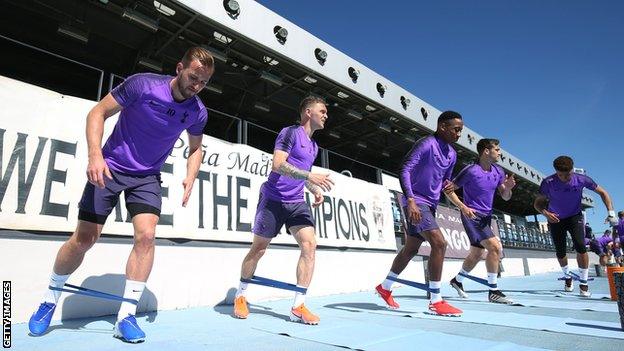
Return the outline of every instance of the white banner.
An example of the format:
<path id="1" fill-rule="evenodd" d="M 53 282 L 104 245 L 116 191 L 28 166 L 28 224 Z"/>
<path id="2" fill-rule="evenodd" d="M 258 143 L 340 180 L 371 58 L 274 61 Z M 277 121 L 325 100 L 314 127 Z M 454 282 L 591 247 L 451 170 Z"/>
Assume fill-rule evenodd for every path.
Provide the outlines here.
<path id="1" fill-rule="evenodd" d="M 72 232 L 76 225 L 79 201 L 86 181 L 86 150 L 85 129 L 86 115 L 95 102 L 67 96 L 0 76 L 0 105 L 4 107 L 0 113 L 0 228 L 62 232 Z M 226 241 L 251 242 L 251 231 L 260 188 L 271 169 L 271 155 L 245 145 L 233 144 L 205 135 L 202 165 L 187 207 L 181 207 L 183 189 L 182 181 L 186 174 L 187 136 L 183 133 L 162 169 L 163 206 L 156 237 Z M 315 172 L 329 172 L 336 184 L 333 190 L 325 194 L 325 201 L 319 208 L 311 210 L 316 221 L 317 243 L 321 246 L 369 248 L 396 250 L 389 190 L 383 186 L 347 177 L 332 171 L 315 167 Z M 132 235 L 133 229 L 123 205 L 118 205 L 108 219 L 103 232 L 107 234 Z M 295 243 L 283 229 L 274 243 Z M 106 120 L 105 139 L 116 121 L 116 116 Z M 309 204 L 313 197 L 306 192 L 306 199 Z"/>

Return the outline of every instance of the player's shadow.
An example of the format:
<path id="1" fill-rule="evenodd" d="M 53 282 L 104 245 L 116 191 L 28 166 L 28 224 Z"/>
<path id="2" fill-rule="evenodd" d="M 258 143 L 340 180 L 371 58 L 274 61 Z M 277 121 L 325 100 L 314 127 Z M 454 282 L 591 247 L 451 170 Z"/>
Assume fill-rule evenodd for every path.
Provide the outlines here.
<path id="1" fill-rule="evenodd" d="M 52 325 L 43 335 L 58 329 L 83 330 L 99 333 L 111 333 L 116 320 L 116 315 L 122 302 L 120 301 L 93 297 L 76 294 L 71 294 L 65 298 L 62 306 L 61 317 L 61 324 Z M 120 296 L 122 296 L 124 292 L 126 276 L 119 274 L 107 274 L 100 276 L 93 276 L 89 277 L 82 282 L 68 282 L 71 284 L 98 291 Z M 138 305 L 137 311 L 139 312 L 137 317 L 147 316 L 147 321 L 153 323 L 156 319 L 157 314 L 158 302 L 153 292 L 146 286 Z M 95 321 L 106 321 L 111 324 L 111 328 L 86 328 L 88 324 Z M 63 291 L 63 295 L 70 294 Z"/>
<path id="2" fill-rule="evenodd" d="M 227 292 L 225 298 L 215 306 L 213 308 L 214 311 L 218 313 L 223 315 L 227 315 L 233 318 L 236 318 L 233 313 L 233 302 L 235 298 L 237 288 L 230 288 Z M 286 321 L 290 321 L 290 317 L 287 315 L 285 315 L 274 312 L 272 308 L 260 305 L 252 304 L 248 302 L 248 306 L 250 315 L 257 314 L 262 314 Z"/>
<path id="3" fill-rule="evenodd" d="M 521 293 L 535 295 L 551 296 L 555 297 L 560 293 L 565 291 L 563 290 L 521 290 L 505 289 L 504 292 L 507 293 Z M 486 293 L 490 291 L 486 289 L 476 290 L 472 290 L 466 289 L 465 292 L 470 294 L 471 293 Z"/>
<path id="4" fill-rule="evenodd" d="M 428 300 L 429 298 L 425 295 L 394 295 L 393 297 L 396 299 L 404 299 L 421 300 Z"/>
<path id="5" fill-rule="evenodd" d="M 354 313 L 359 313 L 367 311 L 373 312 L 386 311 L 399 313 L 403 313 L 407 314 L 414 313 L 414 311 L 409 311 L 398 309 L 390 309 L 384 306 L 378 304 L 372 303 L 355 302 L 351 303 L 342 303 L 328 304 L 323 307 Z"/>
<path id="6" fill-rule="evenodd" d="M 579 327 L 595 329 L 609 331 L 613 331 L 620 332 L 624 330 L 624 328 L 622 328 L 603 326 L 590 324 L 580 323 L 566 322 L 566 325 L 574 326 Z"/>

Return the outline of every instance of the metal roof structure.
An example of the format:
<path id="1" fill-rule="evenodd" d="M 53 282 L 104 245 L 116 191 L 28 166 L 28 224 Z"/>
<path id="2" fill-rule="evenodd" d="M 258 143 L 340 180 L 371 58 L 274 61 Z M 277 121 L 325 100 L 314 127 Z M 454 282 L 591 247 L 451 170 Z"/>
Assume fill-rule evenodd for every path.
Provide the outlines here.
<path id="1" fill-rule="evenodd" d="M 236 119 L 261 126 L 263 130 L 246 131 L 244 136 L 257 139 L 249 145 L 271 152 L 273 138 L 259 136 L 267 131 L 276 131 L 296 121 L 298 104 L 305 95 L 314 94 L 325 98 L 329 105 L 329 119 L 324 130 L 315 135 L 319 145 L 326 150 L 325 160 L 333 170 L 350 169 L 354 176 L 373 181 L 377 176 L 375 168 L 396 175 L 402 159 L 417 139 L 435 131 L 437 117 L 441 111 L 291 22 L 252 0 L 172 0 L 152 1 L 108 0 L 1 0 L 0 49 L 5 53 L 0 74 L 53 89 L 62 93 L 96 99 L 126 76 L 141 71 L 172 73 L 178 60 L 189 46 L 201 45 L 209 49 L 216 59 L 217 71 L 209 85 L 199 96 L 213 112 L 206 133 L 228 140 L 242 142 L 232 136 L 240 132 Z M 500 165 L 518 177 L 512 201 L 495 200 L 495 208 L 519 216 L 534 214 L 532 201 L 544 174 L 504 149 Z M 464 116 L 467 125 L 455 148 L 458 152 L 458 168 L 475 160 L 477 141 L 483 136 L 469 128 L 470 121 L 479 116 Z M 21 43 L 82 63 L 78 70 L 63 60 L 50 60 L 49 55 L 34 53 Z M 94 82 L 104 89 L 98 95 L 93 88 Z M 585 196 L 584 206 L 593 206 L 593 200 Z M 84 65 L 98 68 L 95 72 Z"/>

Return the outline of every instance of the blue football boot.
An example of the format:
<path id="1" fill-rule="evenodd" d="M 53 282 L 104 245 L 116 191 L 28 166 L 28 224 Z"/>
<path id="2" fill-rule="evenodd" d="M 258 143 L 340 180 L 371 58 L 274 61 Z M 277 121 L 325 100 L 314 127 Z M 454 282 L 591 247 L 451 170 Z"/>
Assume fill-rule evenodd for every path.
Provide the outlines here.
<path id="1" fill-rule="evenodd" d="M 37 336 L 41 335 L 47 330 L 49 326 L 56 307 L 56 304 L 48 302 L 43 302 L 45 303 L 41 303 L 38 309 L 31 317 L 28 324 L 29 328 L 31 334 Z"/>
<path id="2" fill-rule="evenodd" d="M 129 315 L 122 320 L 116 322 L 115 327 L 115 332 L 114 337 L 121 339 L 123 341 L 131 343 L 139 343 L 145 341 L 145 334 L 138 325 L 136 319 L 134 315 Z"/>

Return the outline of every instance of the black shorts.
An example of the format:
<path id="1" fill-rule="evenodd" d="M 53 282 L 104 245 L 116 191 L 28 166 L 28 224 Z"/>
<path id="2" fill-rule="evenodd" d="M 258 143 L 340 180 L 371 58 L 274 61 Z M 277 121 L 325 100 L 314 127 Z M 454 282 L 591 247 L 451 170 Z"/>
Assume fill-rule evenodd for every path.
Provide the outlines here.
<path id="1" fill-rule="evenodd" d="M 586 253 L 587 249 L 584 243 L 585 231 L 584 219 L 582 213 L 578 213 L 578 214 L 562 219 L 557 223 L 550 223 L 548 224 L 555 248 L 557 257 L 562 258 L 566 256 L 566 241 L 567 233 L 570 233 L 573 243 L 576 252 L 580 254 Z"/>

